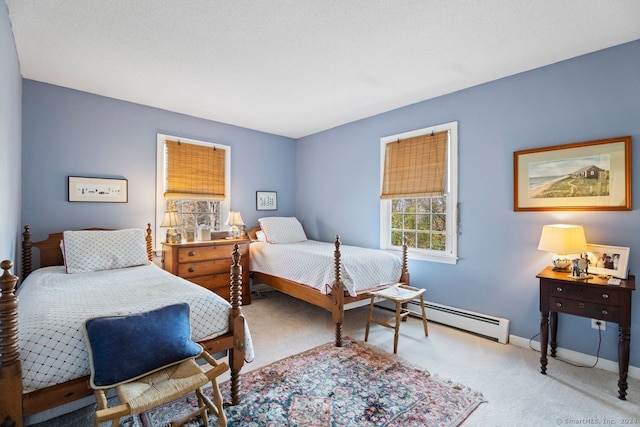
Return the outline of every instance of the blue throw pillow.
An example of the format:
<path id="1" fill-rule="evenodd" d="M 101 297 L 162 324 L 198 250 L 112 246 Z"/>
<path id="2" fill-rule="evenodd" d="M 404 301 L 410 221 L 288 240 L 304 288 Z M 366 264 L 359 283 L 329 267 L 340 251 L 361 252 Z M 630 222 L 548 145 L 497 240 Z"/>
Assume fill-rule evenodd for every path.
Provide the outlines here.
<path id="1" fill-rule="evenodd" d="M 91 366 L 90 384 L 94 388 L 108 388 L 163 368 L 170 365 L 199 355 L 203 349 L 191 339 L 191 329 L 189 319 L 189 306 L 185 302 L 142 313 L 125 316 L 111 316 L 88 319 L 84 324 L 84 330 L 89 350 Z"/>

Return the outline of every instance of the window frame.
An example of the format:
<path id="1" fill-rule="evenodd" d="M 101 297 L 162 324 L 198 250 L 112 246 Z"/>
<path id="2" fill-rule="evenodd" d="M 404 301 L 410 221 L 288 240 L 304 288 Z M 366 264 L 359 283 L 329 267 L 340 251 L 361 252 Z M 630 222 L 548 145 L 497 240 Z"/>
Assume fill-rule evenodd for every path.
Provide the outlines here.
<path id="1" fill-rule="evenodd" d="M 458 121 L 447 123 L 384 137 L 380 139 L 380 189 L 383 183 L 386 145 L 391 142 L 395 142 L 399 140 L 444 131 L 449 131 L 449 139 L 447 149 L 447 175 L 445 185 L 446 213 L 447 217 L 446 234 L 446 251 L 438 251 L 414 248 L 408 248 L 408 258 L 450 264 L 456 264 L 458 259 L 457 239 L 459 226 L 458 207 Z M 380 199 L 380 249 L 400 253 L 402 248 L 391 245 L 391 221 L 392 199 Z"/>
<path id="2" fill-rule="evenodd" d="M 155 213 L 156 219 L 155 230 L 154 247 L 155 251 L 162 251 L 163 236 L 167 232 L 160 227 L 166 207 L 166 202 L 164 198 L 164 174 L 165 152 L 164 148 L 166 139 L 175 140 L 186 143 L 220 148 L 226 150 L 225 165 L 225 197 L 221 202 L 220 207 L 221 223 L 224 223 L 229 214 L 230 208 L 231 166 L 231 147 L 227 145 L 206 141 L 197 140 L 171 135 L 158 133 L 156 143 L 157 152 L 156 153 L 156 200 Z"/>

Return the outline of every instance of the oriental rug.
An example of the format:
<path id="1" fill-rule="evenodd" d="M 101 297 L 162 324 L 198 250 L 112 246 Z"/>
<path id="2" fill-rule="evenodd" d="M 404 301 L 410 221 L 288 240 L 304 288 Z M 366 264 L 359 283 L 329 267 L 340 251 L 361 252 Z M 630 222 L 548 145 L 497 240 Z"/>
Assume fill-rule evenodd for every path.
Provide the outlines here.
<path id="1" fill-rule="evenodd" d="M 242 374 L 240 386 L 240 405 L 226 407 L 229 426 L 311 426 L 316 427 L 345 426 L 458 426 L 484 401 L 481 394 L 460 385 L 432 377 L 428 372 L 404 363 L 399 358 L 347 337 L 342 348 L 329 343 Z M 133 423 L 147 427 L 164 426 L 196 407 L 195 396 L 190 396 L 143 413 Z M 219 385 L 226 403 L 230 401 L 229 381 Z M 202 424 L 197 419 L 186 425 L 194 427 Z M 217 425 L 216 417 L 210 416 L 211 425 Z M 211 397 L 211 388 L 205 390 Z"/>

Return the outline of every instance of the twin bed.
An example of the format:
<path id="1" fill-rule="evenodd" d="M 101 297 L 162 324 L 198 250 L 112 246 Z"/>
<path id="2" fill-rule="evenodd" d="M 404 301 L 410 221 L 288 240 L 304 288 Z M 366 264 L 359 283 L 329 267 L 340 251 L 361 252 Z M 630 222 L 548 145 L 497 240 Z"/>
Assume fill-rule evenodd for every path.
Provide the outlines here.
<path id="1" fill-rule="evenodd" d="M 189 303 L 191 311 L 192 338 L 200 343 L 211 354 L 228 351 L 231 374 L 232 404 L 238 404 L 239 374 L 244 362 L 253 360 L 253 343 L 240 306 L 242 281 L 238 250 L 233 253 L 234 263 L 230 271 L 231 303 L 226 301 L 208 290 L 171 274 L 152 263 L 151 226 L 145 230 L 135 229 L 109 231 L 96 229 L 52 234 L 42 242 L 32 242 L 28 225 L 23 234 L 22 272 L 23 281 L 15 293 L 17 278 L 9 273 L 11 263 L 4 260 L 0 300 L 0 424 L 14 420 L 20 425 L 25 417 L 92 395 L 92 391 L 87 385 L 90 368 L 88 353 L 82 330 L 83 321 L 88 318 L 106 315 L 124 315 L 141 312 L 180 302 Z M 32 245 L 40 249 L 40 268 L 33 271 Z"/>
<path id="2" fill-rule="evenodd" d="M 6 418 L 15 420 L 93 394 L 86 384 L 89 371 L 88 353 L 81 330 L 82 323 L 86 318 L 110 314 L 127 314 L 145 311 L 178 302 L 190 304 L 193 339 L 201 343 L 210 354 L 228 350 L 231 375 L 232 405 L 239 402 L 239 373 L 244 363 L 253 360 L 252 339 L 240 308 L 242 283 L 238 251 L 233 254 L 234 262 L 230 274 L 231 304 L 205 289 L 166 272 L 152 263 L 151 225 L 143 232 L 145 260 L 141 261 L 139 235 L 125 235 L 132 230 L 91 230 L 100 234 L 83 241 L 86 231 L 57 233 L 40 242 L 31 242 L 30 228 L 25 226 L 22 260 L 23 281 L 18 291 L 20 311 L 14 293 L 17 278 L 9 273 L 10 262 L 3 262 L 0 302 L 0 425 Z M 387 252 L 341 245 L 338 236 L 333 244 L 308 240 L 296 218 L 271 217 L 260 219 L 260 226 L 248 232 L 253 241 L 250 247 L 251 277 L 284 293 L 330 311 L 335 325 L 335 346 L 342 346 L 342 327 L 345 305 L 370 298 L 368 292 L 400 282 L 408 283 L 406 245 L 401 259 Z M 105 256 L 100 240 L 111 235 L 112 249 L 117 246 L 119 254 Z M 32 245 L 40 250 L 40 268 L 32 272 Z M 135 241 L 128 246 L 122 244 L 123 239 Z"/>
<path id="3" fill-rule="evenodd" d="M 346 305 L 369 299 L 369 293 L 400 282 L 409 285 L 409 274 L 407 266 L 407 245 L 402 246 L 402 259 L 386 251 L 342 245 L 337 235 L 334 244 L 308 240 L 301 224 L 295 217 L 268 217 L 259 219 L 260 226 L 251 229 L 248 233 L 253 242 L 250 246 L 250 274 L 252 279 L 301 300 L 322 308 L 332 313 L 332 319 L 335 324 L 335 346 L 342 347 L 342 327 Z"/>

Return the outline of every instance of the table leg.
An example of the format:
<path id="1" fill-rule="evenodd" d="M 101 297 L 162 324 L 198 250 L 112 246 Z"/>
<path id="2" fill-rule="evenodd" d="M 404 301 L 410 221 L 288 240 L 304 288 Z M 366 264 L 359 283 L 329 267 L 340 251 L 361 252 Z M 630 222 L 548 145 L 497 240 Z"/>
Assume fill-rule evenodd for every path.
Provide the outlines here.
<path id="1" fill-rule="evenodd" d="M 541 312 L 540 331 L 540 349 L 541 355 L 540 359 L 541 371 L 542 374 L 546 374 L 547 360 L 548 334 L 549 335 L 549 312 Z"/>
<path id="2" fill-rule="evenodd" d="M 556 357 L 557 343 L 558 318 L 558 312 L 550 312 L 550 320 L 551 338 L 550 342 L 551 350 L 551 357 Z"/>
<path id="3" fill-rule="evenodd" d="M 619 389 L 619 399 L 626 400 L 626 391 L 628 387 L 627 379 L 630 353 L 630 328 L 619 327 L 619 343 L 618 347 L 619 367 L 619 379 L 618 383 Z"/>

